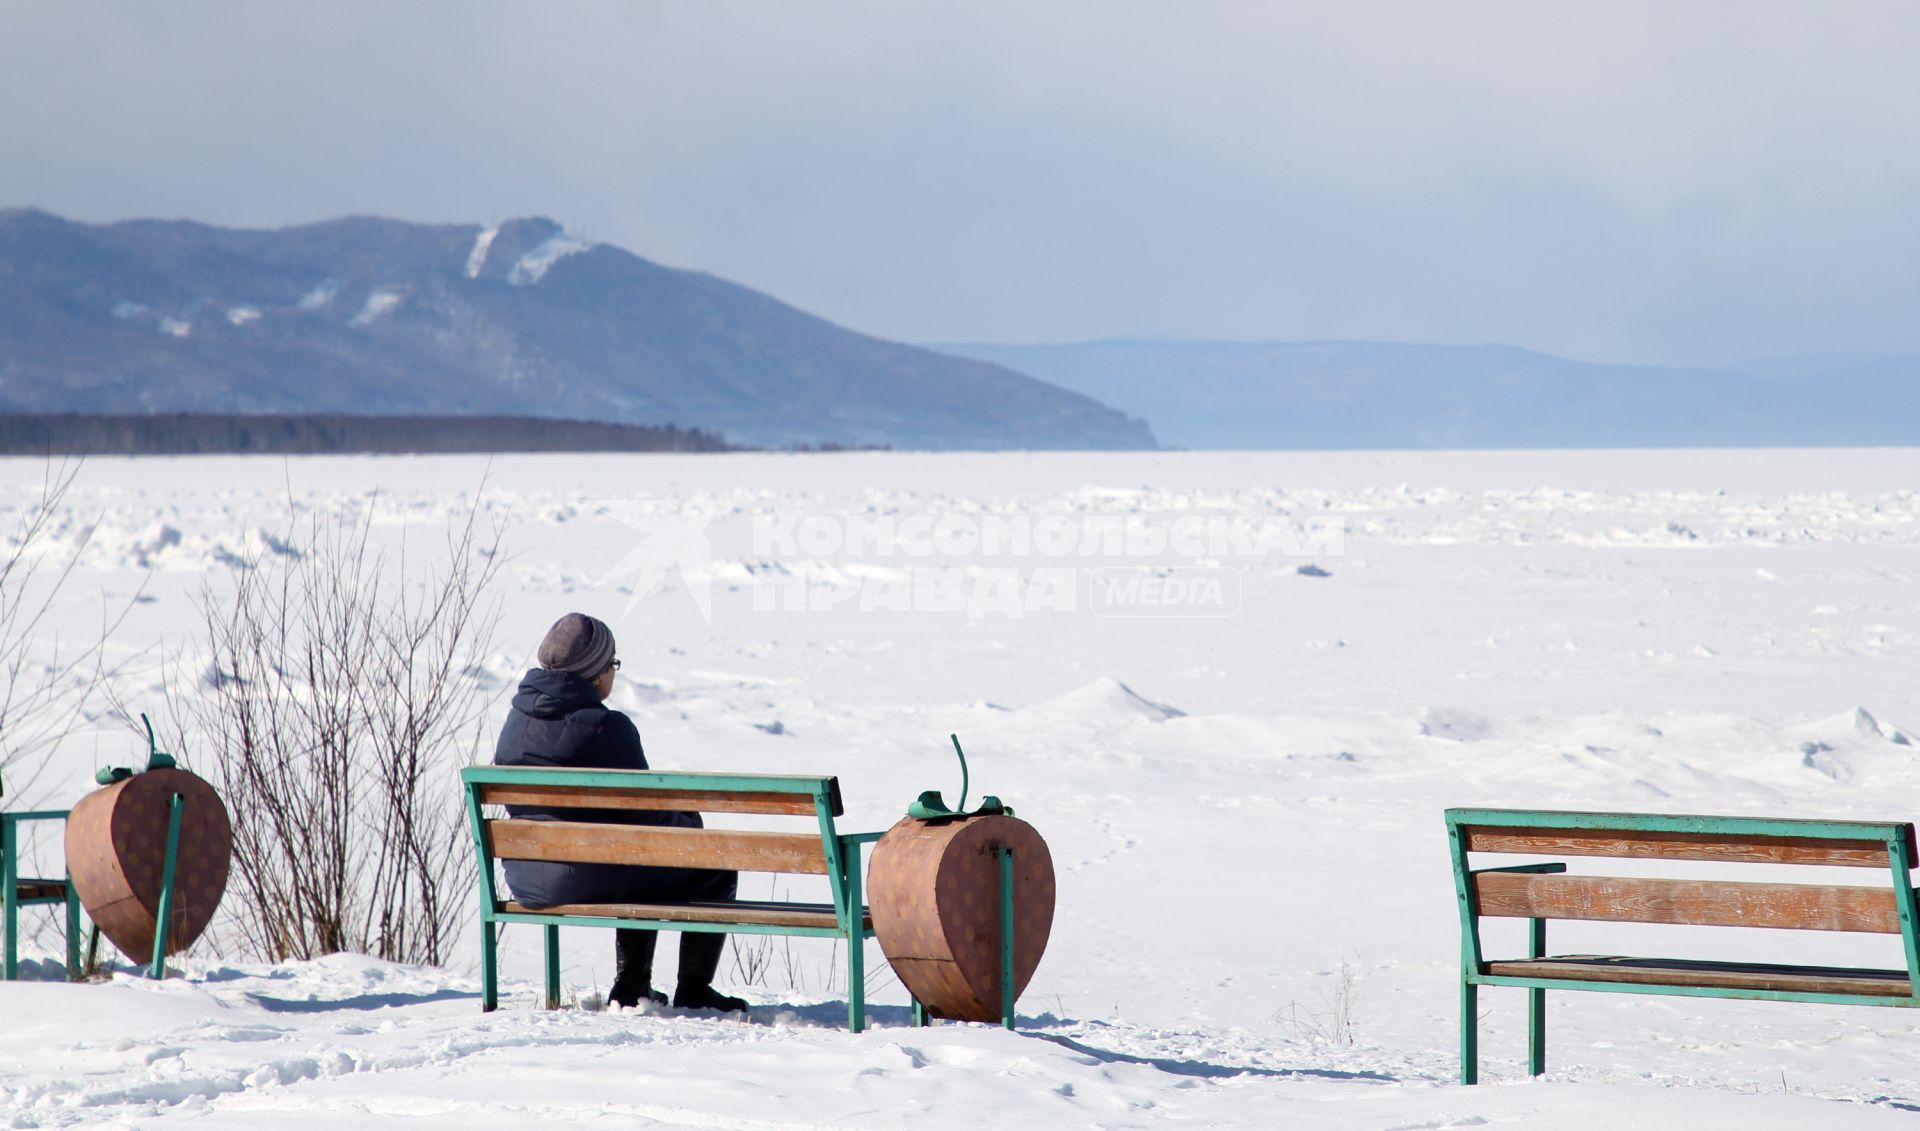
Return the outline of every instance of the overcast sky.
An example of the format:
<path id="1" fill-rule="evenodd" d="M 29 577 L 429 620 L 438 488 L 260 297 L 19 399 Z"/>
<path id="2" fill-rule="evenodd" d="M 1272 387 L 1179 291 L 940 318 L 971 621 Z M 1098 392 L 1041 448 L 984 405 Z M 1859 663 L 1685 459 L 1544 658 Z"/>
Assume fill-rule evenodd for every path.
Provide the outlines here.
<path id="1" fill-rule="evenodd" d="M 0 2 L 0 201 L 92 220 L 158 215 L 266 227 L 355 213 L 478 223 L 537 212 L 661 262 L 713 271 L 865 332 L 914 341 L 1061 341 L 1114 336 L 1508 342 L 1598 360 L 1709 362 L 1797 352 L 1920 352 L 1920 5 L 1910 0 L 1407 3 L 1010 2 L 457 4 Z"/>

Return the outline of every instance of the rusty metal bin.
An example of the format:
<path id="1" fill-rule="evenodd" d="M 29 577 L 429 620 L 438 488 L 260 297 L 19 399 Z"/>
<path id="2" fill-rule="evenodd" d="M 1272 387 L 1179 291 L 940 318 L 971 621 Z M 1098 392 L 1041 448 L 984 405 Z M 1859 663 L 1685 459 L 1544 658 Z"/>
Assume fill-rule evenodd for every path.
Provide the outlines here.
<path id="1" fill-rule="evenodd" d="M 213 787 L 195 774 L 175 767 L 171 756 L 153 750 L 147 770 L 137 774 L 125 769 L 101 771 L 102 786 L 73 807 L 66 824 L 65 851 L 74 889 L 92 922 L 129 960 L 149 966 L 152 976 L 163 976 L 166 955 L 182 952 L 205 932 L 224 894 L 231 863 L 232 832 L 227 810 Z"/>
<path id="2" fill-rule="evenodd" d="M 1038 832 L 992 796 L 974 814 L 947 810 L 936 792 L 928 792 L 876 843 L 868 877 L 870 907 L 876 936 L 893 969 L 914 998 L 916 1024 L 930 1017 L 969 1021 L 999 1021 L 1012 1028 L 1016 1000 L 1036 970 L 1051 932 L 1056 892 L 1051 854 Z M 965 804 L 965 758 L 960 753 Z"/>

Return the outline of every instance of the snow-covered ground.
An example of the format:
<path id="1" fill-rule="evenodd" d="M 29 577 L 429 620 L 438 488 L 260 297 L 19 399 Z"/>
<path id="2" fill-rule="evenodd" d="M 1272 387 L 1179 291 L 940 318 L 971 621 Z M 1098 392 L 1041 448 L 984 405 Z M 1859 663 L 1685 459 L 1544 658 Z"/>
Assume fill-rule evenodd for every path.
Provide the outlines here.
<path id="1" fill-rule="evenodd" d="M 507 931 L 507 1007 L 479 1013 L 472 936 L 448 970 L 397 967 L 349 957 L 269 967 L 203 945 L 168 982 L 55 983 L 58 938 L 41 931 L 29 982 L 0 986 L 0 1118 L 12 1126 L 350 1126 L 384 1115 L 427 1126 L 518 1127 L 529 1121 L 751 1128 L 870 1126 L 1620 1127 L 1890 1125 L 1920 1109 L 1920 1031 L 1907 1011 L 1554 994 L 1548 1077 L 1526 1080 L 1520 991 L 1483 993 L 1483 1087 L 1455 1086 L 1457 933 L 1440 811 L 1461 804 L 1910 819 L 1920 807 L 1920 771 L 1906 727 L 1920 728 L 1920 454 L 1905 451 L 731 456 L 92 460 L 73 492 L 55 549 L 100 520 L 49 629 L 82 636 L 107 604 L 147 588 L 113 642 L 124 653 L 191 643 L 200 588 L 285 527 L 287 504 L 374 510 L 381 539 L 429 554 L 475 491 L 506 527 L 501 644 L 483 678 L 508 687 L 555 616 L 577 607 L 614 623 L 624 665 L 614 704 L 632 713 L 658 767 L 838 773 L 852 829 L 887 827 L 922 788 L 957 789 L 949 731 L 967 745 L 975 791 L 1000 794 L 1048 837 L 1060 882 L 1054 934 L 1013 1034 L 982 1026 L 905 1027 L 904 993 L 873 955 L 874 1030 L 850 1036 L 826 944 L 783 947 L 756 984 L 723 966 L 722 985 L 754 1002 L 751 1018 L 534 1008 L 537 938 Z M 1898 965 L 1896 939 L 1796 933 L 1560 925 L 1554 948 Z M 72 739 L 24 802 L 72 803 L 97 764 L 134 758 L 134 737 L 108 725 Z M 610 982 L 610 939 L 567 931 L 565 978 L 583 1001 Z M 1133 576 L 1225 585 L 1220 603 L 1172 606 L 1103 586 Z M 1183 554 L 1154 546 L 1182 520 L 1279 537 Z M 0 528 L 32 497 L 42 466 L 0 461 Z M 158 672 L 127 690 L 136 709 L 159 706 Z M 1024 554 L 967 540 L 1027 532 Z M 1490 945 L 1519 949 L 1516 924 L 1494 924 Z"/>

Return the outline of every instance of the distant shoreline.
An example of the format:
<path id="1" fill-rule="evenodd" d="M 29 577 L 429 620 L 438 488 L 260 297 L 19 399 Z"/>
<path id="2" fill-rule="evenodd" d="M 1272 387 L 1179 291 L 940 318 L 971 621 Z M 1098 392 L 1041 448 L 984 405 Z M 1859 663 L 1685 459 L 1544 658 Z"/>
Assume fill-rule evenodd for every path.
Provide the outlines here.
<path id="1" fill-rule="evenodd" d="M 568 453 L 713 453 L 745 450 L 727 442 L 719 433 L 670 425 L 641 425 L 534 417 L 419 415 L 392 416 L 341 414 L 36 414 L 0 413 L 0 456 L 250 455 Z"/>

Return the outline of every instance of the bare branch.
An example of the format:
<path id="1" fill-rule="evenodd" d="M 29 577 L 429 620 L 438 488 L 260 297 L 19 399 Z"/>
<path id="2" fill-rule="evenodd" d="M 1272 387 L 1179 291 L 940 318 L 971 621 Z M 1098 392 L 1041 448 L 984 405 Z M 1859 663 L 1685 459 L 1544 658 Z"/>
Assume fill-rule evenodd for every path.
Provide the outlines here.
<path id="1" fill-rule="evenodd" d="M 501 610 L 488 592 L 502 565 L 500 526 L 482 527 L 484 511 L 479 493 L 448 534 L 448 559 L 427 569 L 400 552 L 391 560 L 372 542 L 374 498 L 356 515 L 302 514 L 289 498 L 289 532 L 278 548 L 255 549 L 231 568 L 222 586 L 210 581 L 201 598 L 208 662 L 199 680 L 170 679 L 174 707 L 229 802 L 235 831 L 235 867 L 242 891 L 234 932 L 247 948 L 272 961 L 352 950 L 398 961 L 438 963 L 445 958 L 467 916 L 475 873 L 453 771 L 480 750 L 490 698 L 478 674 Z"/>

